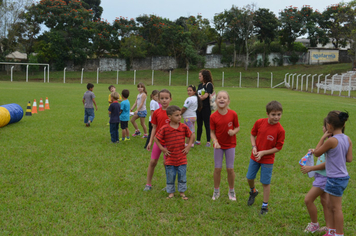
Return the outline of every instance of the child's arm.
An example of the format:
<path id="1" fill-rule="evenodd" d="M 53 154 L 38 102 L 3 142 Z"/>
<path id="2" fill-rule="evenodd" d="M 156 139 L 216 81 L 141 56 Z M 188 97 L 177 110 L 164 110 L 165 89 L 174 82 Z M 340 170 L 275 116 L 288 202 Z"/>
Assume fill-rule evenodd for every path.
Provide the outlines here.
<path id="1" fill-rule="evenodd" d="M 92 100 L 95 106 L 97 112 L 97 109 L 98 111 L 97 105 L 94 98 Z"/>
<path id="2" fill-rule="evenodd" d="M 313 151 L 312 149 L 312 153 L 317 157 L 321 156 L 322 154 L 331 149 L 336 147 L 338 143 L 337 139 L 332 137 L 327 139 L 325 142 L 325 139 L 331 134 L 326 131 L 322 137 L 317 145 L 317 146 Z"/>
<path id="3" fill-rule="evenodd" d="M 352 143 L 350 139 L 351 138 L 348 138 L 350 146 L 349 147 L 346 158 L 346 162 L 352 162 Z"/>
<path id="4" fill-rule="evenodd" d="M 166 156 L 170 156 L 170 153 L 167 148 L 163 147 L 157 138 L 158 137 L 154 137 L 154 140 L 157 145 L 164 154 Z"/>
<path id="5" fill-rule="evenodd" d="M 119 93 L 119 97 L 118 102 L 122 102 L 122 97 Z"/>
<path id="6" fill-rule="evenodd" d="M 182 152 L 186 154 L 188 154 L 192 144 L 193 144 L 193 143 L 195 139 L 195 134 L 193 133 L 191 133 L 191 135 L 189 139 L 188 144 L 183 150 Z"/>
<path id="7" fill-rule="evenodd" d="M 255 155 L 256 161 L 258 161 L 265 155 L 267 155 L 279 152 L 280 151 L 279 149 L 275 147 L 271 149 L 268 150 L 258 151 L 256 144 L 256 137 L 251 134 L 250 138 L 252 146 L 252 150 L 254 157 Z"/>
<path id="8" fill-rule="evenodd" d="M 255 136 L 251 134 L 250 137 L 252 148 L 253 155 L 256 156 L 257 150 L 256 141 L 256 137 Z"/>
<path id="9" fill-rule="evenodd" d="M 151 133 L 150 140 L 146 148 L 149 152 L 150 150 L 152 145 L 153 139 L 154 135 L 155 137 L 156 130 L 156 126 L 157 128 L 156 124 L 152 124 L 152 129 Z"/>
<path id="10" fill-rule="evenodd" d="M 216 131 L 211 129 L 210 132 L 211 139 L 213 140 L 214 148 L 216 149 L 220 149 L 221 147 L 219 143 L 218 142 L 215 132 Z"/>
<path id="11" fill-rule="evenodd" d="M 82 102 L 84 106 L 85 104 L 85 99 L 83 97 Z"/>
<path id="12" fill-rule="evenodd" d="M 130 110 L 132 112 L 135 108 L 137 104 L 137 98 L 135 102 Z"/>
<path id="13" fill-rule="evenodd" d="M 302 173 L 305 174 L 311 171 L 322 170 L 326 169 L 325 168 L 325 162 L 318 165 L 314 166 L 302 166 L 301 169 Z"/>
<path id="14" fill-rule="evenodd" d="M 239 132 L 240 128 L 241 127 L 236 127 L 233 129 L 228 130 L 228 134 L 231 136 L 234 136 L 235 135 Z"/>
<path id="15" fill-rule="evenodd" d="M 181 116 L 187 109 L 187 108 L 183 106 L 181 109 Z"/>

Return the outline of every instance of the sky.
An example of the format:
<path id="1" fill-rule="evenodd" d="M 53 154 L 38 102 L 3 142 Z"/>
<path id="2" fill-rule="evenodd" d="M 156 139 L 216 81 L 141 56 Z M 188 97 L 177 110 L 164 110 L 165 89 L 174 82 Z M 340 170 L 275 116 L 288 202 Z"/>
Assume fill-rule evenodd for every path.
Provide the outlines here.
<path id="1" fill-rule="evenodd" d="M 135 18 L 141 15 L 148 15 L 153 14 L 174 21 L 180 17 L 196 16 L 200 13 L 203 18 L 207 18 L 211 23 L 215 13 L 220 13 L 231 8 L 233 4 L 237 7 L 243 7 L 249 4 L 253 4 L 257 5 L 257 8 L 266 8 L 275 13 L 278 18 L 280 11 L 291 6 L 301 9 L 304 5 L 308 5 L 314 9 L 323 12 L 326 8 L 328 6 L 342 2 L 335 0 L 302 0 L 298 1 L 294 0 L 263 0 L 257 1 L 241 0 L 237 1 L 227 0 L 219 0 L 215 1 L 203 0 L 128 0 L 125 1 L 121 0 L 118 1 L 114 0 L 101 0 L 101 5 L 103 8 L 102 18 L 110 23 L 114 21 L 116 17 Z"/>

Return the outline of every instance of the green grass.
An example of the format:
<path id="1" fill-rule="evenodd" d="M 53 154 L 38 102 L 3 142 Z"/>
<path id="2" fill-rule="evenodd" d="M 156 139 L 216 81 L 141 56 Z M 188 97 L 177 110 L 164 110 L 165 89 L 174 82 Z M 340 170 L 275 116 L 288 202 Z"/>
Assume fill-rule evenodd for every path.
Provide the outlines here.
<path id="1" fill-rule="evenodd" d="M 167 193 L 160 190 L 166 185 L 162 157 L 156 168 L 153 180 L 153 191 L 143 192 L 150 156 L 143 148 L 145 140 L 135 137 L 129 142 L 113 145 L 110 141 L 107 110 L 108 83 L 95 84 L 94 90 L 98 107 L 94 122 L 90 128 L 86 128 L 83 122 L 84 109 L 81 100 L 86 88 L 85 84 L 73 83 L 46 83 L 0 82 L 0 104 L 18 103 L 25 110 L 28 101 L 48 97 L 51 109 L 41 112 L 30 117 L 26 116 L 19 122 L 0 128 L 1 147 L 0 152 L 0 235 L 164 235 L 169 234 L 190 235 L 301 235 L 310 220 L 303 199 L 314 181 L 301 173 L 298 161 L 309 149 L 315 147 L 322 134 L 322 120 L 331 109 L 348 110 L 351 118 L 346 127 L 346 134 L 356 141 L 356 129 L 353 124 L 356 111 L 354 99 L 342 97 L 328 96 L 281 89 L 255 88 L 225 88 L 231 96 L 230 108 L 238 113 L 241 130 L 237 136 L 235 164 L 237 202 L 228 201 L 228 187 L 225 170 L 223 170 L 221 186 L 222 196 L 216 201 L 212 201 L 214 164 L 213 149 L 200 146 L 193 148 L 188 155 L 188 167 L 187 176 L 189 201 L 182 201 L 177 194 L 174 199 L 166 200 Z M 258 118 L 266 117 L 265 106 L 271 100 L 280 100 L 284 109 L 281 123 L 286 131 L 285 144 L 281 152 L 277 153 L 271 187 L 270 211 L 266 217 L 259 217 L 259 212 L 262 202 L 262 194 L 258 196 L 253 206 L 247 206 L 249 188 L 245 177 L 247 172 L 251 146 L 249 139 L 250 130 Z M 344 225 L 345 235 L 351 235 L 356 231 L 355 208 L 355 169 L 352 163 L 347 165 L 351 178 L 343 198 Z M 173 97 L 172 105 L 182 106 L 187 95 L 185 86 L 171 86 Z M 118 91 L 127 88 L 131 93 L 129 100 L 133 104 L 137 91 L 135 85 L 119 84 Z M 321 203 L 317 200 L 320 223 L 324 225 Z M 149 92 L 169 86 L 147 86 Z M 262 192 L 262 187 L 257 178 L 257 188 Z M 134 128 L 130 125 L 131 134 Z"/>

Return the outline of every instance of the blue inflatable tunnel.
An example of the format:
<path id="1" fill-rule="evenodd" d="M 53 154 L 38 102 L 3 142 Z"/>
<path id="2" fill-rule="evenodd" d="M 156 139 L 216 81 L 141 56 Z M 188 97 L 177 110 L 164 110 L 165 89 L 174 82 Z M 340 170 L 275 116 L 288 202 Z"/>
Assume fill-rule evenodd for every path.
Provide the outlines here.
<path id="1" fill-rule="evenodd" d="M 20 121 L 23 117 L 23 110 L 20 105 L 14 103 L 12 104 L 8 104 L 0 106 L 1 107 L 9 112 L 10 116 L 10 119 L 8 123 L 7 124 L 15 123 L 16 122 Z M 7 118 L 5 116 L 5 118 L 3 117 L 6 121 Z M 2 120 L 2 116 L 1 118 L 0 116 L 0 120 Z"/>

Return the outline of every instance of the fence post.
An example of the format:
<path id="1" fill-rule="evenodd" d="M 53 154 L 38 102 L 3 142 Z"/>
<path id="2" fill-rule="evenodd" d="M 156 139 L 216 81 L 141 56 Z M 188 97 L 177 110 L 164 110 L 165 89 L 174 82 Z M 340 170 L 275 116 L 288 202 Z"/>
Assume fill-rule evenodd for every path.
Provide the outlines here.
<path id="1" fill-rule="evenodd" d="M 187 73 L 186 86 L 188 86 L 189 80 L 188 82 L 189 74 L 189 70 L 187 68 Z"/>
<path id="2" fill-rule="evenodd" d="M 47 74 L 48 84 L 50 82 L 49 79 L 50 79 L 49 76 L 49 69 L 50 67 L 48 63 Z"/>
<path id="3" fill-rule="evenodd" d="M 325 79 L 324 84 L 325 82 L 324 89 L 324 94 L 326 94 L 326 87 L 327 77 L 331 74 L 327 74 L 325 77 Z"/>
<path id="4" fill-rule="evenodd" d="M 314 84 L 313 86 L 314 82 L 314 77 L 318 74 L 314 74 L 312 77 L 312 83 L 311 88 L 311 92 L 313 92 Z"/>
<path id="5" fill-rule="evenodd" d="M 239 86 L 241 89 L 241 78 L 242 80 L 241 71 L 240 73 Z"/>
<path id="6" fill-rule="evenodd" d="M 301 83 L 301 91 L 303 91 L 303 79 L 305 75 L 306 77 L 306 74 L 304 74 L 303 76 L 302 74 Z"/>
<path id="7" fill-rule="evenodd" d="M 46 67 L 44 67 L 44 84 L 46 81 Z"/>
<path id="8" fill-rule="evenodd" d="M 222 87 L 224 87 L 224 72 L 222 72 Z"/>
<path id="9" fill-rule="evenodd" d="M 291 83 L 290 82 L 291 78 L 290 77 L 294 75 L 292 73 L 288 75 L 288 83 L 290 86 L 291 88 Z"/>
<path id="10" fill-rule="evenodd" d="M 320 77 L 324 74 L 320 74 L 318 77 L 318 85 L 319 85 L 317 89 L 317 93 L 319 94 L 320 84 Z"/>
<path id="11" fill-rule="evenodd" d="M 66 72 L 66 68 L 65 66 L 64 70 L 63 83 L 65 83 Z"/>
<path id="12" fill-rule="evenodd" d="M 273 86 L 273 73 L 271 71 L 271 89 Z"/>
<path id="13" fill-rule="evenodd" d="M 348 97 L 350 97 L 351 87 L 351 83 L 352 75 L 350 75 L 349 78 L 349 86 Z"/>
<path id="14" fill-rule="evenodd" d="M 169 86 L 171 86 L 171 69 L 169 72 Z"/>
<path id="15" fill-rule="evenodd" d="M 257 88 L 259 88 L 259 72 L 257 72 Z"/>
<path id="16" fill-rule="evenodd" d="M 333 95 L 334 90 L 333 86 L 334 88 L 334 77 L 338 74 L 336 74 L 332 76 L 332 82 L 331 91 L 331 95 Z"/>
<path id="17" fill-rule="evenodd" d="M 301 76 L 301 74 L 299 74 L 297 75 L 296 86 L 296 90 L 298 90 L 299 76 Z"/>
<path id="18" fill-rule="evenodd" d="M 155 84 L 154 83 L 154 70 L 152 70 L 152 81 L 151 85 Z"/>
<path id="19" fill-rule="evenodd" d="M 340 87 L 339 96 L 341 96 L 343 84 L 343 78 L 345 75 L 346 74 L 342 74 L 340 83 Z"/>
<path id="20" fill-rule="evenodd" d="M 97 83 L 98 85 L 99 77 L 99 72 L 100 68 L 98 66 L 97 71 Z"/>
<path id="21" fill-rule="evenodd" d="M 28 82 L 28 73 L 29 65 L 27 65 L 26 68 L 26 82 Z"/>
<path id="22" fill-rule="evenodd" d="M 14 66 L 12 66 L 11 69 L 11 82 L 13 82 L 13 70 Z"/>
<path id="23" fill-rule="evenodd" d="M 116 84 L 118 84 L 119 78 L 119 68 L 117 71 L 117 77 Z"/>
<path id="24" fill-rule="evenodd" d="M 285 83 L 287 83 L 287 75 L 290 73 L 286 73 L 284 79 Z"/>
<path id="25" fill-rule="evenodd" d="M 136 83 L 136 70 L 134 70 L 134 86 Z"/>
<path id="26" fill-rule="evenodd" d="M 298 74 L 296 73 L 295 72 L 292 76 L 292 84 L 291 88 L 293 89 L 294 85 L 294 76 Z"/>
<path id="27" fill-rule="evenodd" d="M 82 68 L 81 77 L 81 85 L 83 82 L 83 74 L 84 68 Z"/>

